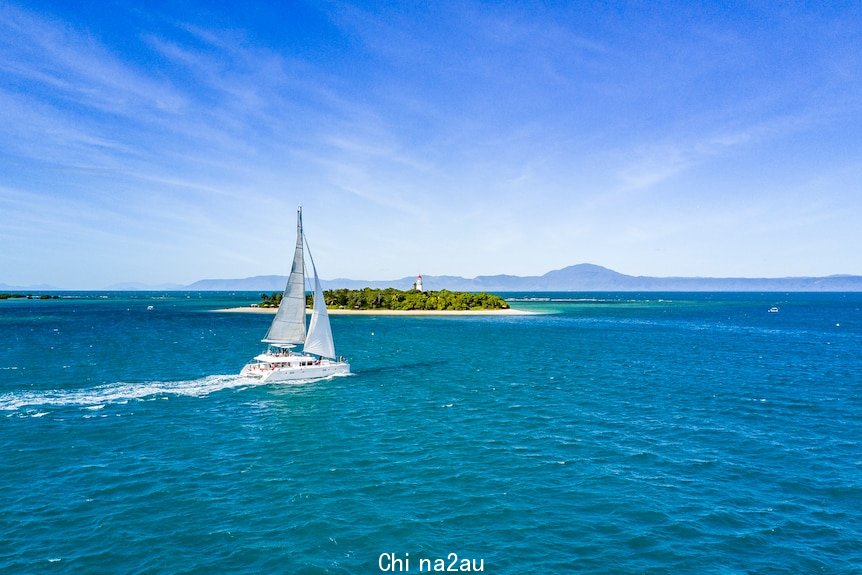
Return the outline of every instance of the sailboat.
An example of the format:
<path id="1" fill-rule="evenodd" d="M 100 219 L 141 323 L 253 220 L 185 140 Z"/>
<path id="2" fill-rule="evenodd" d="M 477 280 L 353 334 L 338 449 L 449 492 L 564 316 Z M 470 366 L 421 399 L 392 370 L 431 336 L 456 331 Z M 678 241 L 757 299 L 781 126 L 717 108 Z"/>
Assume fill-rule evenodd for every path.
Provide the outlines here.
<path id="1" fill-rule="evenodd" d="M 262 342 L 268 344 L 265 352 L 257 356 L 242 369 L 241 375 L 254 377 L 266 382 L 282 382 L 314 380 L 350 373 L 350 365 L 342 358 L 336 356 L 329 318 L 316 268 L 309 248 L 307 253 L 311 262 L 314 283 L 313 308 L 309 324 L 306 330 L 306 307 L 305 284 L 306 269 L 303 250 L 307 245 L 302 226 L 302 212 L 300 207 L 297 213 L 297 235 L 293 263 L 280 305 L 267 333 Z M 303 351 L 297 352 L 295 348 L 301 345 Z"/>

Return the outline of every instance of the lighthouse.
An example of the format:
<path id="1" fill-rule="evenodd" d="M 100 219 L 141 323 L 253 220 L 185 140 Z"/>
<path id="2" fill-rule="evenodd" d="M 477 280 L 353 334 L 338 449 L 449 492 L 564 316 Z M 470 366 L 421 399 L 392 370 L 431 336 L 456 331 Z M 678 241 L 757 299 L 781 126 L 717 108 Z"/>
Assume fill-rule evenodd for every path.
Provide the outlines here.
<path id="1" fill-rule="evenodd" d="M 424 291 L 422 280 L 422 276 L 423 275 L 419 274 L 416 280 L 413 285 L 413 289 L 422 292 Z"/>

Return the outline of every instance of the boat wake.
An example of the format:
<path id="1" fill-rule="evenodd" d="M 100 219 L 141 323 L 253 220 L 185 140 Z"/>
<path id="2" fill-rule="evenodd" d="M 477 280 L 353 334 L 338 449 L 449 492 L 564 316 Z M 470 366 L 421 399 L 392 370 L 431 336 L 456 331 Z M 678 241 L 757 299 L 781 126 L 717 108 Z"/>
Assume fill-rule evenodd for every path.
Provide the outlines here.
<path id="1" fill-rule="evenodd" d="M 235 375 L 211 375 L 199 379 L 174 381 L 158 381 L 134 383 L 120 382 L 90 388 L 63 390 L 20 391 L 0 394 L 0 410 L 19 410 L 32 407 L 80 407 L 92 410 L 100 409 L 109 404 L 123 404 L 135 400 L 147 400 L 170 396 L 182 396 L 203 397 L 221 390 L 262 385 L 260 381 L 252 378 Z"/>

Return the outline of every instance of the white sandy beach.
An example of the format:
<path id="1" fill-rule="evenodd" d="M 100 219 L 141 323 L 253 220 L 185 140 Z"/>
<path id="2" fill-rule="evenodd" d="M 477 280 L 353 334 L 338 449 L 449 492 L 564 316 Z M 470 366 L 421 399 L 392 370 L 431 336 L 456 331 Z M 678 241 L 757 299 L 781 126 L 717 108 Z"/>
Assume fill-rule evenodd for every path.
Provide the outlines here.
<path id="1" fill-rule="evenodd" d="M 402 316 L 452 316 L 519 315 L 533 315 L 538 312 L 510 309 L 495 310 L 392 310 L 382 309 L 360 310 L 338 309 L 328 309 L 329 315 L 379 315 Z M 213 312 L 275 314 L 278 308 L 263 308 L 246 306 L 213 310 Z M 305 313 L 310 314 L 312 309 L 308 308 Z"/>

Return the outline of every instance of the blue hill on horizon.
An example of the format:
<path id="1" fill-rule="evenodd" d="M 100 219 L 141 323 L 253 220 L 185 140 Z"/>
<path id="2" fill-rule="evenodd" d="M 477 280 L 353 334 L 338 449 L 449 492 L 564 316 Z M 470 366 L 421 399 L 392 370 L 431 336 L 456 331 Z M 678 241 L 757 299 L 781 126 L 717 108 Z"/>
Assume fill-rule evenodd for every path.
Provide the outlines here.
<path id="1" fill-rule="evenodd" d="M 862 276 L 836 275 L 821 277 L 749 278 L 674 277 L 629 276 L 595 264 L 583 263 L 548 272 L 541 276 L 490 275 L 467 278 L 456 276 L 437 276 L 423 275 L 424 287 L 429 290 L 512 292 L 525 291 L 862 291 Z M 283 291 L 287 276 L 269 275 L 237 279 L 204 279 L 181 288 L 193 291 Z M 358 280 L 343 278 L 320 281 L 325 289 L 389 288 L 410 289 L 415 279 L 414 275 L 391 280 Z"/>
<path id="2" fill-rule="evenodd" d="M 782 291 L 819 292 L 862 292 L 862 275 L 834 275 L 818 277 L 744 278 L 629 276 L 595 264 L 582 263 L 551 271 L 539 276 L 492 275 L 469 278 L 445 275 L 437 276 L 423 275 L 424 289 L 481 292 L 554 292 L 577 291 L 684 292 L 691 291 L 742 292 L 751 291 L 774 292 Z M 235 279 L 203 279 L 187 285 L 173 284 L 152 285 L 134 282 L 119 283 L 102 289 L 113 291 L 243 291 L 276 292 L 283 290 L 287 279 L 286 275 L 266 275 Z M 410 289 L 415 279 L 415 275 L 389 280 L 359 280 L 343 278 L 320 281 L 325 289 L 395 288 L 405 290 Z M 29 291 L 62 291 L 63 288 L 47 285 L 14 286 L 0 283 L 0 291 L 16 292 Z"/>

